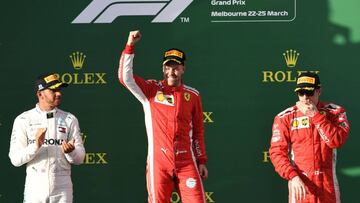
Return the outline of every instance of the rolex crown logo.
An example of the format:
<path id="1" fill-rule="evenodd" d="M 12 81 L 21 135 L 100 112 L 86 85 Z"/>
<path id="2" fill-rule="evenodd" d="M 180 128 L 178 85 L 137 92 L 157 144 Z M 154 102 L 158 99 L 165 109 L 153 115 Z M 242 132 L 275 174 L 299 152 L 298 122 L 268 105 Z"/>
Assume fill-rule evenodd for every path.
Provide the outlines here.
<path id="1" fill-rule="evenodd" d="M 73 65 L 74 69 L 79 70 L 82 68 L 86 57 L 87 56 L 82 53 L 78 51 L 71 54 L 73 55 L 70 55 L 70 58 Z"/>
<path id="2" fill-rule="evenodd" d="M 286 50 L 286 53 L 283 53 L 286 63 L 288 67 L 295 67 L 298 59 L 298 56 L 301 54 L 296 52 L 298 51 L 294 50 L 290 49 L 291 50 Z"/>

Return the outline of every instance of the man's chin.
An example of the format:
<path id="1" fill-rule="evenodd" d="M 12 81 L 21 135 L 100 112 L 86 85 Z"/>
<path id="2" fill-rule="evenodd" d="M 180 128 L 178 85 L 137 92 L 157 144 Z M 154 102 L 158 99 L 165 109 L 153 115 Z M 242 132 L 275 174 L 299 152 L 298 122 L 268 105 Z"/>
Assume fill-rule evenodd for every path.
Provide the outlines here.
<path id="1" fill-rule="evenodd" d="M 177 80 L 169 79 L 168 78 L 167 82 L 169 86 L 176 86 L 177 82 Z"/>
<path id="2" fill-rule="evenodd" d="M 61 101 L 55 101 L 54 104 L 55 107 L 57 107 L 61 105 Z"/>

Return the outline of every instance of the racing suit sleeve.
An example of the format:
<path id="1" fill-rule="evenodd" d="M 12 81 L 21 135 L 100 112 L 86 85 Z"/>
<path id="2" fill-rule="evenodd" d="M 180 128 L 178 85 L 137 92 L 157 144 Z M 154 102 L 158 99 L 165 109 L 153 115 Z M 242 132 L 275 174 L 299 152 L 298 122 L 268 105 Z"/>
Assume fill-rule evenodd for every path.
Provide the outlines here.
<path id="1" fill-rule="evenodd" d="M 316 113 L 312 120 L 315 126 L 318 131 L 322 141 L 323 141 L 331 148 L 338 148 L 340 147 L 346 142 L 350 128 L 349 123 L 347 119 L 346 113 L 344 108 L 338 106 L 337 109 L 331 111 L 335 111 L 333 115 L 326 115 L 329 113 L 324 111 L 320 111 Z"/>
<path id="2" fill-rule="evenodd" d="M 289 151 L 291 143 L 290 138 L 289 127 L 284 123 L 283 119 L 278 116 L 276 116 L 273 123 L 271 143 L 269 153 L 270 151 L 270 158 L 275 169 L 278 174 L 283 178 L 287 180 L 291 180 L 294 177 L 298 175 L 296 168 L 291 164 L 289 156 Z"/>
<path id="3" fill-rule="evenodd" d="M 36 155 L 39 150 L 38 146 L 34 143 L 35 144 L 29 144 L 28 146 L 28 141 L 25 124 L 26 120 L 27 119 L 20 115 L 15 120 L 13 126 L 10 143 L 9 156 L 11 162 L 14 166 L 18 167 L 32 160 Z"/>
<path id="4" fill-rule="evenodd" d="M 74 144 L 75 148 L 72 152 L 68 153 L 65 153 L 65 156 L 68 161 L 73 164 L 78 165 L 82 164 L 84 162 L 85 154 L 85 150 L 82 139 L 81 137 L 79 124 L 77 118 L 74 116 L 70 116 L 66 119 L 71 119 L 72 121 L 70 125 L 69 140 L 74 139 Z"/>
<path id="5" fill-rule="evenodd" d="M 150 93 L 150 82 L 149 82 L 138 76 L 133 74 L 133 64 L 134 54 L 133 49 L 134 51 L 134 46 L 126 45 L 126 46 L 121 55 L 120 61 L 119 63 L 118 76 L 119 82 L 125 86 L 138 100 L 142 103 L 146 102 L 148 97 Z"/>
<path id="6" fill-rule="evenodd" d="M 198 164 L 206 164 L 207 158 L 206 152 L 205 149 L 204 132 L 203 113 L 201 100 L 199 95 L 196 100 L 195 107 L 193 113 L 193 148 Z"/>

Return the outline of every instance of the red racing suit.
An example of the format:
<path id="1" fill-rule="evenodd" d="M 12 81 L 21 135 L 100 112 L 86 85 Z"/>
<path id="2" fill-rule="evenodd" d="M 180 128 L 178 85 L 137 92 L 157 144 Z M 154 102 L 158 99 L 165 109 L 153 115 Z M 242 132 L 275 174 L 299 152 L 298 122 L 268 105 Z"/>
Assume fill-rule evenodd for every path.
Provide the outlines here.
<path id="1" fill-rule="evenodd" d="M 345 109 L 337 105 L 330 103 L 320 102 L 317 106 L 319 111 L 312 117 L 306 116 L 295 106 L 289 108 L 277 115 L 274 120 L 270 150 L 270 158 L 278 174 L 284 179 L 289 180 L 296 176 L 300 177 L 304 183 L 306 188 L 306 198 L 303 202 L 330 203 L 340 203 L 340 192 L 336 174 L 336 149 L 340 147 L 346 142 L 350 128 L 346 115 Z M 301 201 L 295 201 L 294 194 L 289 188 L 289 202 L 293 203 Z"/>
<path id="2" fill-rule="evenodd" d="M 204 203 L 205 199 L 203 187 L 197 166 L 200 164 L 205 164 L 207 160 L 204 141 L 204 130 L 202 106 L 199 92 L 195 89 L 182 84 L 178 87 L 172 87 L 168 86 L 165 80 L 157 82 L 152 80 L 145 80 L 137 75 L 133 75 L 133 46 L 127 45 L 122 53 L 119 65 L 118 74 L 119 81 L 142 103 L 145 116 L 145 122 L 148 139 L 147 178 L 148 202 L 155 203 L 161 203 L 170 202 L 170 200 L 174 186 L 178 189 L 183 203 Z"/>

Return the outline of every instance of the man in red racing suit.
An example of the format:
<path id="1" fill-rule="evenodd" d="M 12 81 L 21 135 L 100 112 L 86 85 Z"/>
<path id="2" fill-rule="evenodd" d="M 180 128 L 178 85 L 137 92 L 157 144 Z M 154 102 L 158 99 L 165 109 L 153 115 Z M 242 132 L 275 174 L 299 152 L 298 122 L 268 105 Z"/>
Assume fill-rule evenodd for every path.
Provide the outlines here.
<path id="1" fill-rule="evenodd" d="M 290 107 L 277 115 L 274 120 L 270 151 L 270 157 L 275 169 L 281 177 L 289 181 L 289 202 L 293 203 L 295 202 L 340 203 L 340 195 L 339 186 L 336 175 L 336 149 L 342 146 L 347 141 L 349 130 L 349 125 L 344 108 L 332 103 L 320 102 L 319 98 L 321 91 L 319 78 L 317 74 L 307 72 L 300 75 L 297 79 L 297 87 L 295 90 L 299 98 L 295 106 Z"/>
<path id="2" fill-rule="evenodd" d="M 147 81 L 140 77 L 133 74 L 134 43 L 141 39 L 141 35 L 139 31 L 130 32 L 127 44 L 121 56 L 118 73 L 119 81 L 142 103 L 145 116 L 145 121 L 148 139 L 148 151 L 146 176 L 147 182 L 148 198 L 148 202 L 155 203 L 163 203 L 170 202 L 173 189 L 176 188 L 180 195 L 183 203 L 205 203 L 205 198 L 204 191 L 201 179 L 206 179 L 208 174 L 205 164 L 207 159 L 205 151 L 203 118 L 202 107 L 199 92 L 193 88 L 183 84 L 181 77 L 184 71 L 185 54 L 181 50 L 175 49 L 170 49 L 165 53 L 163 65 L 164 80 L 158 82 L 151 80 Z"/>

